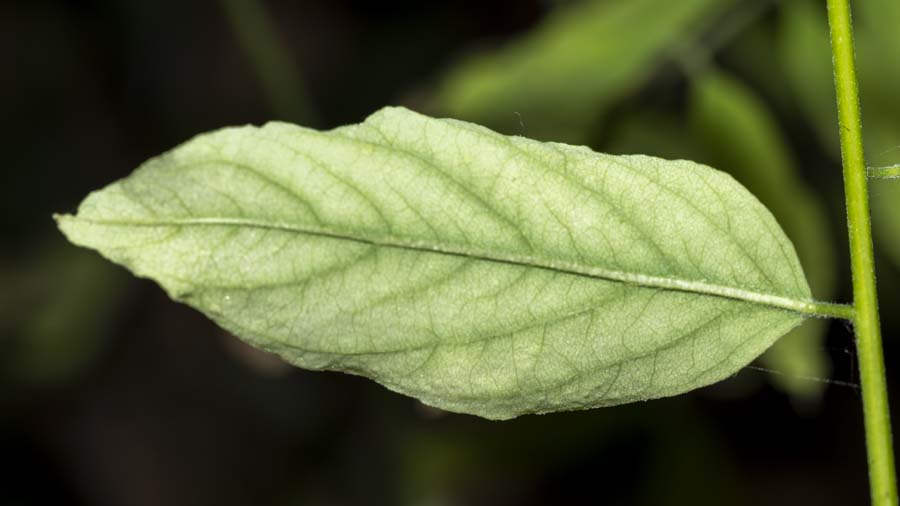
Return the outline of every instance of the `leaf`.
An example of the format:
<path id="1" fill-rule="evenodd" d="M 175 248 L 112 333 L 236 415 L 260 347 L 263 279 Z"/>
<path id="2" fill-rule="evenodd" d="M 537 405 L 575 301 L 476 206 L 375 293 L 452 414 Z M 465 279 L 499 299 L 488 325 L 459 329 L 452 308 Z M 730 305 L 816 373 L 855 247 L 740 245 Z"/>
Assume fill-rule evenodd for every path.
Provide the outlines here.
<path id="1" fill-rule="evenodd" d="M 786 84 L 825 148 L 832 154 L 837 154 L 839 147 L 836 101 L 833 85 L 829 36 L 825 9 L 820 2 L 812 2 L 804 0 L 781 2 L 778 33 L 778 51 L 781 73 L 786 79 Z"/>
<path id="2" fill-rule="evenodd" d="M 834 245 L 825 217 L 827 213 L 823 202 L 800 178 L 788 146 L 784 142 L 778 123 L 768 110 L 764 102 L 738 80 L 723 72 L 711 70 L 695 77 L 692 83 L 688 109 L 690 132 L 706 153 L 700 159 L 721 168 L 733 176 L 764 203 L 792 238 L 814 294 L 820 299 L 830 299 L 834 294 L 834 274 L 836 263 L 833 253 Z M 827 326 L 824 320 L 817 319 L 808 322 L 780 340 L 762 358 L 764 364 L 782 373 L 770 376 L 776 385 L 800 398 L 815 399 L 821 394 L 825 383 L 810 381 L 810 377 L 828 377 L 831 369 L 829 357 L 822 343 Z"/>
<path id="3" fill-rule="evenodd" d="M 692 162 L 597 154 L 586 148 L 504 136 L 463 121 L 432 119 L 401 108 L 385 108 L 360 124 L 322 132 L 282 123 L 224 129 L 198 137 L 145 164 L 132 175 L 88 196 L 75 216 L 58 216 L 60 228 L 72 242 L 95 249 L 140 276 L 154 279 L 173 297 L 202 311 L 227 330 L 304 368 L 338 370 L 362 375 L 436 407 L 500 420 L 523 414 L 606 406 L 682 393 L 732 375 L 816 310 L 794 249 L 766 208 L 728 175 Z"/>
<path id="4" fill-rule="evenodd" d="M 522 131 L 521 121 L 529 135 L 541 139 L 583 141 L 591 128 L 616 101 L 635 91 L 650 78 L 657 65 L 688 37 L 693 36 L 735 2 L 731 0 L 633 0 L 616 2 L 593 0 L 554 10 L 538 27 L 498 50 L 475 54 L 458 65 L 444 78 L 436 98 L 436 105 L 442 113 L 495 127 L 509 133 Z"/>

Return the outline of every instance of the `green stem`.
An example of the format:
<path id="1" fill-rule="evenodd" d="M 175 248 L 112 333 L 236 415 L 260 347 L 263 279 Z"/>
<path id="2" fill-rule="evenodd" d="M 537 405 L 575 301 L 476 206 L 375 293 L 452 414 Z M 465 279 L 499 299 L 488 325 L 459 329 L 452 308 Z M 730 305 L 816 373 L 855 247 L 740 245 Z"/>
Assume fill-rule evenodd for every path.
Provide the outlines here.
<path id="1" fill-rule="evenodd" d="M 834 303 L 814 301 L 809 304 L 809 311 L 804 312 L 806 314 L 819 317 L 841 319 L 853 321 L 855 316 L 855 311 L 853 307 L 845 304 Z"/>
<path id="2" fill-rule="evenodd" d="M 887 391 L 877 298 L 868 195 L 868 182 L 862 142 L 862 134 L 849 0 L 827 0 L 839 121 L 841 148 L 848 220 L 855 315 L 854 321 L 861 383 L 872 504 L 877 505 L 896 505 L 898 500 Z"/>

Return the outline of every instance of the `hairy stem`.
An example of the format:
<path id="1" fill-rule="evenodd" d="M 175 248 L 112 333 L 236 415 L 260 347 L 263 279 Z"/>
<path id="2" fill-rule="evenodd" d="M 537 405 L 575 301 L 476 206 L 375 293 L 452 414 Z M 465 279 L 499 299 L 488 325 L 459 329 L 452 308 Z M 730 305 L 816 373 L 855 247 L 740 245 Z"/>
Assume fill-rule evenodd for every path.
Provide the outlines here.
<path id="1" fill-rule="evenodd" d="M 877 505 L 896 505 L 898 500 L 887 391 L 876 288 L 868 193 L 868 181 L 863 149 L 858 92 L 854 58 L 854 49 L 849 0 L 827 0 L 839 121 L 844 183 L 846 196 L 855 315 L 854 321 L 861 382 L 872 504 Z"/>

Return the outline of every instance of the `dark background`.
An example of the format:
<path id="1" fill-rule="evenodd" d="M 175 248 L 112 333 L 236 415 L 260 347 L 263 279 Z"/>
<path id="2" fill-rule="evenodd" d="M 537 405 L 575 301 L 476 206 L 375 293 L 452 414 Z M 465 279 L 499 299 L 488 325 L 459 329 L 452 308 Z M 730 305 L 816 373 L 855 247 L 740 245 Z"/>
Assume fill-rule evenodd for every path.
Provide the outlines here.
<path id="1" fill-rule="evenodd" d="M 553 12 L 579 3 L 528 0 L 501 2 L 303 0 L 298 2 L 124 1 L 13 1 L 0 5 L 2 180 L 0 184 L 0 454 L 8 467 L 0 476 L 0 504 L 171 505 L 372 505 L 705 504 L 864 504 L 868 496 L 860 395 L 851 333 L 844 323 L 834 322 L 813 350 L 831 363 L 831 372 L 795 379 L 800 388 L 779 388 L 771 373 L 749 368 L 718 385 L 669 399 L 577 413 L 525 417 L 502 423 L 435 411 L 359 377 L 296 370 L 239 342 L 192 309 L 171 302 L 158 287 L 67 243 L 50 219 L 53 212 L 72 212 L 87 193 L 130 173 L 138 164 L 201 132 L 227 125 L 282 119 L 322 128 L 357 122 L 386 103 L 471 119 L 441 105 L 440 85 L 460 62 L 527 36 Z M 778 35 L 783 4 L 765 1 L 730 33 L 716 36 L 717 19 L 698 29 L 696 49 L 754 93 L 793 154 L 801 182 L 821 197 L 836 263 L 833 300 L 850 300 L 839 161 L 816 132 L 835 128 L 806 116 L 789 93 L 778 56 L 759 49 L 758 38 Z M 666 119 L 655 132 L 667 140 L 687 112 L 691 67 L 663 56 L 625 91 L 611 98 L 601 121 L 593 121 L 580 139 L 598 149 L 614 151 L 617 128 L 638 114 Z M 900 271 L 889 251 L 878 251 L 889 383 L 894 394 L 900 392 L 898 353 Z M 517 134 L 543 124 L 541 115 L 503 109 L 494 127 Z M 899 52 L 874 44 L 865 57 L 896 66 Z M 667 153 L 674 149 L 648 135 L 635 151 Z M 894 122 L 892 104 L 868 108 L 864 109 Z M 567 100 L 565 91 L 546 90 L 542 99 Z M 891 141 L 876 154 L 890 158 Z"/>

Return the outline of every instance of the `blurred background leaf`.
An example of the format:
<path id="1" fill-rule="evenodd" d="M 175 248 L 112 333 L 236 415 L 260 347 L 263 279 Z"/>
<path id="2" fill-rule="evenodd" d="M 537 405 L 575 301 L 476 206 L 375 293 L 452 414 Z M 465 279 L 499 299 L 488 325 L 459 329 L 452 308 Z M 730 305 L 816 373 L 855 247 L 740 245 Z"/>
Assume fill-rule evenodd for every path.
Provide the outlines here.
<path id="1" fill-rule="evenodd" d="M 436 107 L 440 113 L 490 126 L 504 133 L 522 133 L 521 121 L 528 136 L 539 139 L 583 143 L 600 124 L 615 102 L 638 90 L 653 74 L 661 62 L 682 44 L 701 34 L 734 1 L 728 0 L 685 0 L 674 2 L 655 0 L 608 1 L 593 0 L 560 7 L 553 11 L 532 31 L 495 51 L 475 54 L 452 68 L 443 79 L 436 98 Z"/>
<path id="2" fill-rule="evenodd" d="M 282 42 L 281 37 L 264 6 L 257 0 L 220 0 L 236 38 L 248 61 L 254 68 L 269 103 L 274 118 L 316 127 L 316 115 L 307 95 L 304 84 L 294 61 Z"/>
<path id="3" fill-rule="evenodd" d="M 15 342 L 7 343 L 12 352 L 5 355 L 6 371 L 18 380 L 27 383 L 49 386 L 76 380 L 78 375 L 86 373 L 95 364 L 108 342 L 125 294 L 127 274 L 97 256 L 70 249 L 46 248 L 28 265 L 13 278 L 6 294 L 15 298 L 2 305 L 10 314 L 4 315 L 3 322 L 14 325 L 10 332 L 18 337 Z"/>
<path id="4" fill-rule="evenodd" d="M 874 0 L 867 2 L 859 2 L 860 17 L 864 23 L 859 35 L 857 52 L 860 56 L 860 88 L 867 91 L 863 98 L 867 102 L 863 112 L 867 160 L 871 166 L 884 166 L 897 164 L 900 160 L 900 102 L 898 88 L 900 81 L 900 3 L 888 0 Z M 872 181 L 873 224 L 876 228 L 876 241 L 893 259 L 896 265 L 900 266 L 900 185 L 897 180 Z M 889 54 L 893 57 L 878 58 L 883 54 Z"/>

